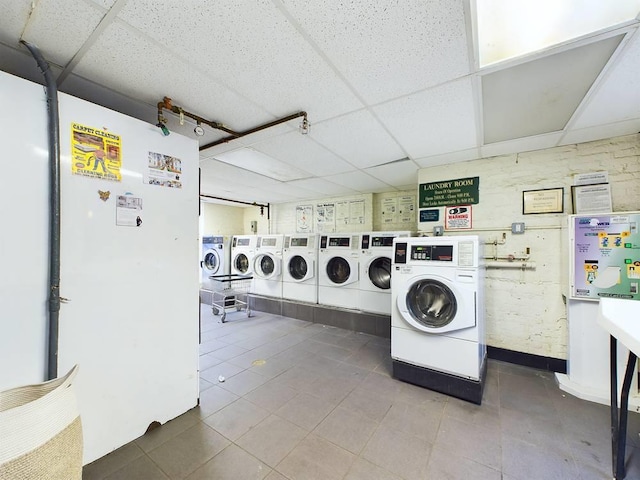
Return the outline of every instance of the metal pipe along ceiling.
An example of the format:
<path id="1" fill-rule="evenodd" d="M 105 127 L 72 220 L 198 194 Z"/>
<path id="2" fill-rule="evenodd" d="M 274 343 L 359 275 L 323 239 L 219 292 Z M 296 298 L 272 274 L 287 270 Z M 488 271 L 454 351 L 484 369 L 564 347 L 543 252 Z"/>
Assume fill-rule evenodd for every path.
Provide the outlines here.
<path id="1" fill-rule="evenodd" d="M 296 113 L 241 132 L 234 131 L 222 123 L 209 120 L 187 111 L 180 107 L 173 104 L 171 98 L 165 96 L 162 101 L 157 103 L 159 125 L 166 122 L 162 114 L 165 109 L 170 111 L 175 114 L 188 117 L 194 120 L 199 124 L 203 124 L 215 129 L 223 131 L 230 135 L 218 140 L 199 147 L 199 150 L 202 151 L 217 145 L 231 141 L 242 137 L 298 118 L 303 117 L 303 125 L 306 130 L 309 126 L 306 111 L 300 111 Z"/>
<path id="2" fill-rule="evenodd" d="M 49 380 L 57 378 L 58 362 L 58 342 L 60 297 L 59 292 L 60 272 L 60 143 L 58 105 L 58 92 L 57 85 L 49 66 L 36 46 L 21 40 L 36 61 L 45 79 L 47 96 L 49 157 L 50 176 L 49 181 L 50 187 L 49 230 L 49 296 L 48 353 L 47 376 Z"/>

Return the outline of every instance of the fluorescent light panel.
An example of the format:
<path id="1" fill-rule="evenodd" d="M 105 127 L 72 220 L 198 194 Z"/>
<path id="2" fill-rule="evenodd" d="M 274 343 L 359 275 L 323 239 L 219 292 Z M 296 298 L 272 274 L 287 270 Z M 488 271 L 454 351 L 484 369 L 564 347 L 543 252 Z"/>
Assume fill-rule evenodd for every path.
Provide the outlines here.
<path id="1" fill-rule="evenodd" d="M 591 33 L 635 19 L 640 11 L 640 0 L 476 0 L 478 27 L 478 41 L 480 66 L 485 66 L 536 51 Z"/>

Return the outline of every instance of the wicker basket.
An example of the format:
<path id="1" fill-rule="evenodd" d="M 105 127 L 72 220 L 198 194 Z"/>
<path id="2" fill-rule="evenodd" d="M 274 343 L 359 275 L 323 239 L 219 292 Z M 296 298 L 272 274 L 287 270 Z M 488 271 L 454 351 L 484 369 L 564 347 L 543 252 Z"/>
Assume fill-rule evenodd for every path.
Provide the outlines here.
<path id="1" fill-rule="evenodd" d="M 0 479 L 23 480 L 45 479 L 50 480 L 70 480 L 82 478 L 82 450 L 83 446 L 81 422 L 74 389 L 72 382 L 79 368 L 75 366 L 66 376 L 40 384 L 18 387 L 0 393 Z"/>

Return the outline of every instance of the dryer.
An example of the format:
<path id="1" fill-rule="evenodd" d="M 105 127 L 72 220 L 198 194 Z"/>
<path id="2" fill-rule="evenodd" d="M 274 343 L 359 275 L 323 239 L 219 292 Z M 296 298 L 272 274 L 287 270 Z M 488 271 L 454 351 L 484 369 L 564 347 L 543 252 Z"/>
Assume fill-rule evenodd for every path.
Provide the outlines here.
<path id="1" fill-rule="evenodd" d="M 318 282 L 318 303 L 324 305 L 335 306 L 354 309 L 358 309 L 359 277 L 359 234 L 339 234 L 321 235 L 318 256 L 319 267 Z"/>
<path id="2" fill-rule="evenodd" d="M 202 289 L 207 290 L 214 290 L 210 278 L 211 275 L 221 275 L 228 274 L 230 270 L 229 251 L 229 238 L 222 236 L 202 236 L 202 251 L 200 264 L 201 270 L 201 281 Z"/>
<path id="3" fill-rule="evenodd" d="M 230 274 L 249 275 L 253 275 L 253 263 L 257 242 L 257 235 L 235 235 L 232 240 L 231 253 L 231 265 Z"/>
<path id="4" fill-rule="evenodd" d="M 284 235 L 283 257 L 282 298 L 316 304 L 318 300 L 318 284 L 317 267 L 318 255 L 317 244 L 318 236 L 314 234 L 299 234 Z"/>
<path id="5" fill-rule="evenodd" d="M 282 298 L 282 277 L 283 245 L 284 235 L 276 234 L 271 235 L 262 235 L 257 238 L 257 245 L 253 262 L 253 286 L 252 293 L 277 298 Z"/>
<path id="6" fill-rule="evenodd" d="M 393 239 L 399 237 L 403 238 L 411 236 L 409 231 L 400 232 L 378 232 L 362 233 L 360 247 L 360 280 L 359 307 L 361 311 L 391 315 L 391 268 L 393 253 Z"/>
<path id="7" fill-rule="evenodd" d="M 394 377 L 479 404 L 481 403 L 486 367 L 486 348 L 484 334 L 484 268 L 478 236 L 456 236 L 452 237 L 430 237 L 396 238 L 393 243 L 394 255 L 392 266 L 392 276 L 391 351 Z"/>

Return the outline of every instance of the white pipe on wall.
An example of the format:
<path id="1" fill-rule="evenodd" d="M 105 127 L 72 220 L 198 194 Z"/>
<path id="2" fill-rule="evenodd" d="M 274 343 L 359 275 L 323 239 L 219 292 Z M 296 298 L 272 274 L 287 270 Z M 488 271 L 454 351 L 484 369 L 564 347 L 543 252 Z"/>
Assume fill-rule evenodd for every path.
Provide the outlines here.
<path id="1" fill-rule="evenodd" d="M 484 264 L 486 268 L 504 268 L 511 269 L 532 270 L 536 270 L 536 262 L 511 262 L 491 261 Z"/>

